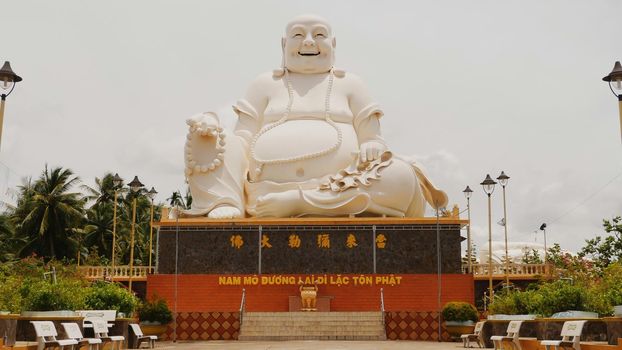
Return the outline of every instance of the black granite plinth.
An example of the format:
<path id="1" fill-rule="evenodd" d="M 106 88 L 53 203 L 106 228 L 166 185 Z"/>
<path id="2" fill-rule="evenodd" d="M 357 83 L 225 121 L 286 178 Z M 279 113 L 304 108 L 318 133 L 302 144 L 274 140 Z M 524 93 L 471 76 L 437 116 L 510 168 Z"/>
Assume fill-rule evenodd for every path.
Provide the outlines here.
<path id="1" fill-rule="evenodd" d="M 424 274 L 437 273 L 437 229 L 440 237 L 441 273 L 461 273 L 460 243 L 463 239 L 460 234 L 461 222 L 457 220 L 440 222 L 438 226 L 431 219 L 419 224 L 405 219 L 396 223 L 396 219 L 378 220 L 374 223 L 367 221 L 358 222 L 354 219 L 341 221 L 332 220 L 308 222 L 291 219 L 286 222 L 268 222 L 264 225 L 255 220 L 251 223 L 201 222 L 167 223 L 158 229 L 158 246 L 157 273 L 166 274 L 180 273 L 185 274 L 284 274 L 301 273 L 305 274 L 328 273 L 391 273 Z"/>

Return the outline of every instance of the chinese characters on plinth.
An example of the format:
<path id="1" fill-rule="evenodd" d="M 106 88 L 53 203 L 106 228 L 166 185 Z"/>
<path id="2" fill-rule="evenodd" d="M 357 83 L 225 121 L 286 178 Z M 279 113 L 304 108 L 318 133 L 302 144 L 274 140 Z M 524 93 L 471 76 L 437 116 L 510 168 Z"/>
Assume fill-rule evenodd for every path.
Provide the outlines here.
<path id="1" fill-rule="evenodd" d="M 321 249 L 331 249 L 331 241 L 330 234 L 326 233 L 317 234 L 317 247 Z M 300 248 L 302 240 L 298 234 L 291 234 L 288 238 L 288 247 L 295 249 Z M 243 236 L 235 234 L 230 237 L 231 248 L 232 247 L 236 249 L 241 249 L 244 244 Z M 344 244 L 347 248 L 352 249 L 358 246 L 357 239 L 355 234 L 349 233 Z M 387 244 L 387 237 L 383 234 L 378 234 L 375 239 L 375 244 L 378 249 L 384 249 Z M 270 237 L 263 233 L 261 240 L 261 248 L 272 248 L 272 244 L 270 242 Z"/>

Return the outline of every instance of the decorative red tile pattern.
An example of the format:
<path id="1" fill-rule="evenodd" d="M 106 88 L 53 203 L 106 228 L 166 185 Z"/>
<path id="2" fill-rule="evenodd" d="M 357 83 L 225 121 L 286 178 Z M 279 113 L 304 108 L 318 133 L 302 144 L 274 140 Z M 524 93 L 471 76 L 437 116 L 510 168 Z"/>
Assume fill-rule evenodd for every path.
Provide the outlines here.
<path id="1" fill-rule="evenodd" d="M 238 312 L 180 312 L 177 317 L 177 340 L 237 340 L 240 326 Z M 171 340 L 175 339 L 175 327 L 174 323 L 170 323 L 166 332 L 162 337 L 162 340 Z"/>
<path id="2" fill-rule="evenodd" d="M 385 322 L 387 337 L 390 340 L 413 340 L 434 341 L 438 341 L 438 312 L 400 311 L 391 311 L 385 313 Z M 441 327 L 441 341 L 449 341 L 450 337 L 443 324 Z"/>

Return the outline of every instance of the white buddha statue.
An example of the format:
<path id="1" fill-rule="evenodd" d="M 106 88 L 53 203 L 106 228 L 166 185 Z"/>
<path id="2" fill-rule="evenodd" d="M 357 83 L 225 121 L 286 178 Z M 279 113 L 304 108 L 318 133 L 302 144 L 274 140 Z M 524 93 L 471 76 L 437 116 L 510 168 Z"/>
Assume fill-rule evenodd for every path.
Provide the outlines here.
<path id="1" fill-rule="evenodd" d="M 392 154 L 381 135 L 380 122 L 383 112 L 370 96 L 362 80 L 354 74 L 334 68 L 336 40 L 328 23 L 318 16 L 304 15 L 295 18 L 287 24 L 285 35 L 282 39 L 283 68 L 261 75 L 252 82 L 245 97 L 233 107 L 239 118 L 233 133 L 222 129 L 217 115 L 210 112 L 197 115 L 187 121 L 190 128 L 185 150 L 186 175 L 193 198 L 193 208 L 181 213 L 187 216 L 206 215 L 211 218 L 235 218 L 247 215 L 259 217 L 336 216 L 357 215 L 404 217 L 422 217 L 426 201 L 435 208 L 445 207 L 447 200 L 445 193 L 436 189 L 417 166 Z"/>

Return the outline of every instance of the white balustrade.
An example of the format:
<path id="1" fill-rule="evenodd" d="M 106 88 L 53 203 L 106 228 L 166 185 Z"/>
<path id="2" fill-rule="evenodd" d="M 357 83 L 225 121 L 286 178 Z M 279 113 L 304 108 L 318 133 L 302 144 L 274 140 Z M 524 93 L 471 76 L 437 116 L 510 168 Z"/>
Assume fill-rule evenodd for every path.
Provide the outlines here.
<path id="1" fill-rule="evenodd" d="M 125 281 L 130 279 L 130 267 L 126 265 L 111 267 L 113 266 L 79 266 L 78 271 L 88 279 L 93 280 L 104 279 L 121 280 Z M 147 275 L 151 273 L 152 268 L 148 266 L 134 266 L 133 269 L 132 280 L 146 280 Z"/>
<path id="2" fill-rule="evenodd" d="M 507 267 L 507 273 L 512 277 L 517 278 L 524 277 L 547 276 L 551 273 L 550 264 L 528 264 L 510 263 Z M 492 270 L 492 274 L 494 277 L 505 276 L 506 272 L 506 264 L 502 263 L 493 263 L 491 267 L 485 263 L 481 264 L 472 264 L 471 267 L 474 277 L 480 277 L 489 276 L 490 270 Z M 465 263 L 462 267 L 463 272 L 467 272 L 468 267 Z"/>

